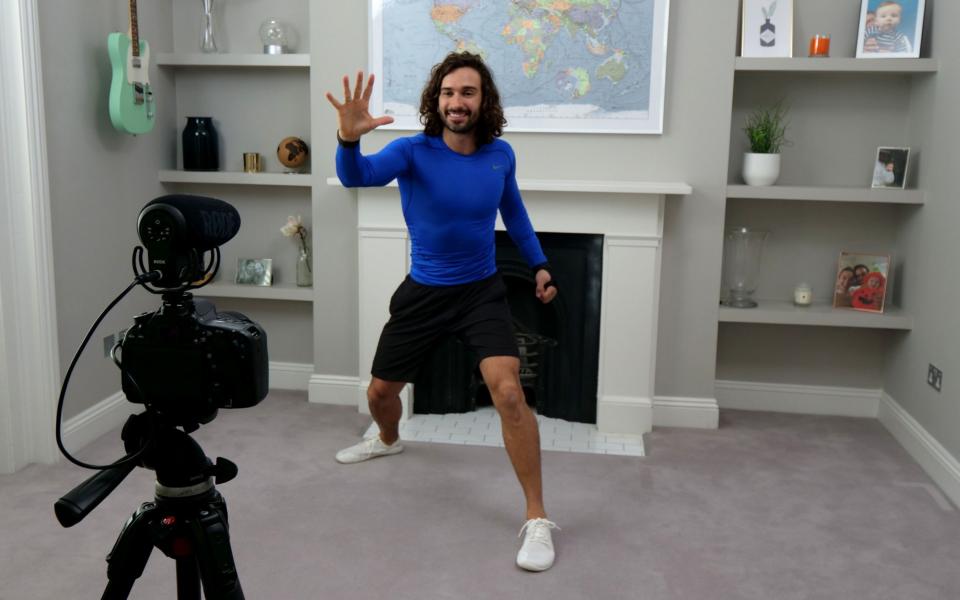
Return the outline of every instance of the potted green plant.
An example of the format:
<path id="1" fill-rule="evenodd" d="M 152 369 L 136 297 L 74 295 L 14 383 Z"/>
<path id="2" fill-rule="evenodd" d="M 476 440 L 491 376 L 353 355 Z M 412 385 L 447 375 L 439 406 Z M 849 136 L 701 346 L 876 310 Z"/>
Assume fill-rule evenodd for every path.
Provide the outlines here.
<path id="1" fill-rule="evenodd" d="M 745 153 L 742 173 L 744 181 L 750 186 L 769 186 L 775 183 L 780 173 L 780 148 L 789 143 L 785 136 L 788 125 L 786 120 L 787 110 L 780 101 L 771 107 L 758 107 L 748 115 L 744 129 L 750 145 L 750 151 Z"/>

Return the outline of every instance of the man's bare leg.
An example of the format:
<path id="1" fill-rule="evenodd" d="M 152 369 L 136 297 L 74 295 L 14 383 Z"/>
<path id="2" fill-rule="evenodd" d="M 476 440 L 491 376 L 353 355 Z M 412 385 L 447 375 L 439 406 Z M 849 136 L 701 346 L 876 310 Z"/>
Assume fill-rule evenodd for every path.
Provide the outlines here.
<path id="1" fill-rule="evenodd" d="M 367 393 L 368 405 L 372 416 L 380 430 L 380 438 L 385 444 L 390 445 L 397 441 L 399 437 L 399 422 L 402 415 L 402 404 L 399 394 L 407 383 L 390 381 L 373 377 L 368 387 Z"/>
<path id="2" fill-rule="evenodd" d="M 505 446 L 526 499 L 526 519 L 545 518 L 546 514 L 543 500 L 539 432 L 536 418 L 526 403 L 519 377 L 519 359 L 509 356 L 497 356 L 483 359 L 480 363 L 480 369 L 484 380 L 490 392 L 495 407 L 500 415 Z"/>

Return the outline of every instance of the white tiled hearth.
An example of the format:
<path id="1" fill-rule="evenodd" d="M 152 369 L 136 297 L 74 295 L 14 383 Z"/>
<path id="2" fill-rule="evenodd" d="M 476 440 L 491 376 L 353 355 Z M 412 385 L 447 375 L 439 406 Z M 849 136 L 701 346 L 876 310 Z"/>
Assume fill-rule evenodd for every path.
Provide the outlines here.
<path id="1" fill-rule="evenodd" d="M 661 255 L 665 198 L 669 196 L 690 194 L 693 190 L 686 183 L 666 183 L 603 181 L 518 180 L 534 228 L 539 232 L 599 234 L 604 236 L 597 405 L 597 427 L 600 434 L 640 434 L 651 431 Z M 383 188 L 358 188 L 359 304 L 358 409 L 368 413 L 365 393 L 369 370 L 382 325 L 387 321 L 390 296 L 409 270 L 409 242 L 400 207 L 399 191 L 395 183 Z M 409 385 L 402 395 L 405 420 L 411 416 L 412 405 Z M 339 186 L 339 180 L 332 178 L 327 183 Z"/>
<path id="2" fill-rule="evenodd" d="M 426 442 L 465 445 L 504 447 L 500 419 L 493 407 L 485 407 L 468 413 L 430 414 L 416 414 L 401 423 L 399 430 L 401 440 L 407 442 Z M 606 434 L 599 431 L 595 425 L 578 423 L 537 415 L 541 449 L 545 451 L 571 452 L 593 454 L 604 454 L 641 457 L 645 455 L 642 435 Z M 379 434 L 379 427 L 373 422 L 362 437 L 367 438 Z"/>

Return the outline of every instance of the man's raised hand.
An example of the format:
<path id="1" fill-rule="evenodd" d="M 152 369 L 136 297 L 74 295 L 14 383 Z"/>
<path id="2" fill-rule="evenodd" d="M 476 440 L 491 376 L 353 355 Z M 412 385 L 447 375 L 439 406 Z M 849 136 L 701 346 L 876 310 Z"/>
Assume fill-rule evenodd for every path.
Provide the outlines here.
<path id="1" fill-rule="evenodd" d="M 339 135 L 344 141 L 357 141 L 363 135 L 382 125 L 392 123 L 394 119 L 388 116 L 375 118 L 370 114 L 368 109 L 374 81 L 374 75 L 370 73 L 365 89 L 363 85 L 363 72 L 358 70 L 355 89 L 351 92 L 349 76 L 345 75 L 343 79 L 344 98 L 343 102 L 338 101 L 330 92 L 326 92 L 326 97 L 333 107 L 337 110 Z"/>

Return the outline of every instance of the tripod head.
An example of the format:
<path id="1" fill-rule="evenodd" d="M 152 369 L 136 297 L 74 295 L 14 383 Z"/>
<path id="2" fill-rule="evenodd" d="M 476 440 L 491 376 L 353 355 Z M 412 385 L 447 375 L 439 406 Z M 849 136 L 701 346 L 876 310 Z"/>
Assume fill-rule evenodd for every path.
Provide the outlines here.
<path id="1" fill-rule="evenodd" d="M 153 470 L 157 473 L 156 492 L 157 497 L 175 498 L 199 495 L 214 488 L 214 483 L 224 483 L 236 477 L 238 470 L 234 463 L 219 456 L 215 463 L 208 458 L 200 446 L 188 433 L 164 422 L 157 414 L 149 411 L 130 416 L 123 428 L 121 435 L 128 453 L 144 447 L 139 462 L 101 471 L 74 488 L 55 503 L 55 514 L 62 527 L 70 527 L 80 522 L 114 490 L 137 465 Z"/>

